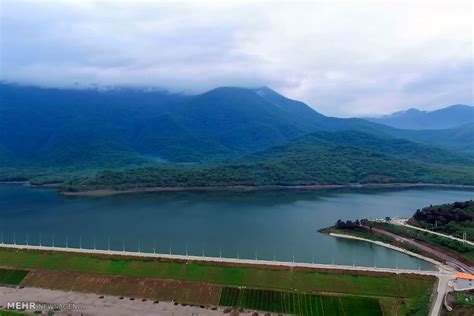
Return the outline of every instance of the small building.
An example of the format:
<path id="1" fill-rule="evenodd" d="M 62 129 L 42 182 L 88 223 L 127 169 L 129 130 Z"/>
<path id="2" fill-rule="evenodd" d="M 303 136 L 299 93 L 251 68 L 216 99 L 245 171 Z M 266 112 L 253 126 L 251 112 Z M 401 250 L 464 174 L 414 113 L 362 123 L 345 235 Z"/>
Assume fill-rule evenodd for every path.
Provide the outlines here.
<path id="1" fill-rule="evenodd" d="M 469 290 L 474 288 L 474 275 L 467 273 L 458 272 L 455 276 L 455 289 L 456 291 Z"/>

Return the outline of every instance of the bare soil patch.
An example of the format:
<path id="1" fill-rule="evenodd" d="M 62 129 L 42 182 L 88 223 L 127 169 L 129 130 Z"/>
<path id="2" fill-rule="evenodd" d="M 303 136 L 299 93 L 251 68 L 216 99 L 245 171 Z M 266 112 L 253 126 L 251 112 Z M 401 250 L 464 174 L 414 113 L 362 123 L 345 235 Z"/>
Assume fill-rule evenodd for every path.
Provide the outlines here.
<path id="1" fill-rule="evenodd" d="M 27 277 L 23 280 L 22 285 L 36 287 L 78 292 L 104 294 L 129 297 L 137 299 L 141 299 L 145 298 L 150 300 L 173 301 L 186 304 L 213 306 L 217 306 L 219 303 L 222 287 L 218 285 L 196 282 L 164 279 L 99 275 L 87 273 L 41 270 L 34 270 L 29 273 Z"/>

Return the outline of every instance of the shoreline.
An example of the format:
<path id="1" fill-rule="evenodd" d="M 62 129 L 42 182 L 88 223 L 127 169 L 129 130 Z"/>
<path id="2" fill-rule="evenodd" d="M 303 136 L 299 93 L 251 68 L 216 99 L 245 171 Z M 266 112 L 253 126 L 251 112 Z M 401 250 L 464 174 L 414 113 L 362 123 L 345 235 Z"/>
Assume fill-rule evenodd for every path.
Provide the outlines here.
<path id="1" fill-rule="evenodd" d="M 29 183 L 29 181 L 0 181 L 0 184 L 23 184 L 25 185 Z"/>
<path id="2" fill-rule="evenodd" d="M 390 244 L 365 238 L 349 235 L 345 234 L 333 233 L 329 233 L 329 236 L 332 236 L 338 238 L 343 238 L 347 239 L 363 241 L 371 243 L 388 248 L 394 250 L 395 250 L 413 257 L 429 262 L 434 265 L 437 269 L 441 270 L 443 266 L 446 266 L 444 264 L 434 259 L 413 252 L 400 247 L 395 246 Z"/>
<path id="3" fill-rule="evenodd" d="M 29 181 L 0 181 L 0 185 L 4 184 L 5 185 L 19 184 L 30 187 L 39 188 L 59 188 L 62 184 L 62 182 L 51 183 L 39 184 L 33 184 Z"/>
<path id="4" fill-rule="evenodd" d="M 144 193 L 155 192 L 175 192 L 208 191 L 240 191 L 242 192 L 274 190 L 312 190 L 316 191 L 321 190 L 350 189 L 378 189 L 417 188 L 441 188 L 464 189 L 474 189 L 474 185 L 439 184 L 427 183 L 369 183 L 367 184 L 346 184 L 340 185 L 336 184 L 330 185 L 296 185 L 286 186 L 282 185 L 240 186 L 199 186 L 155 187 L 134 188 L 121 190 L 109 189 L 97 189 L 72 192 L 66 191 L 60 191 L 60 194 L 71 196 L 86 196 L 99 197 L 116 195 L 121 194 Z"/>

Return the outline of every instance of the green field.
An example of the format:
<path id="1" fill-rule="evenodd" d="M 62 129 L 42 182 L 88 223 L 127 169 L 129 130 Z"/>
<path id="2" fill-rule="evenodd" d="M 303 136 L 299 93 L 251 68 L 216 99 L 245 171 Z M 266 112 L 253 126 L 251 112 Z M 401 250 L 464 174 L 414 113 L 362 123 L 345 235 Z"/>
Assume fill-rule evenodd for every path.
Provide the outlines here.
<path id="1" fill-rule="evenodd" d="M 22 270 L 4 269 L 0 269 L 0 284 L 7 285 L 17 285 L 21 283 L 28 273 L 28 271 Z"/>
<path id="2" fill-rule="evenodd" d="M 55 270 L 83 272 L 111 275 L 120 275 L 209 282 L 223 285 L 256 287 L 283 290 L 318 291 L 396 297 L 415 297 L 424 293 L 434 284 L 434 278 L 415 276 L 380 274 L 373 276 L 355 273 L 344 273 L 285 268 L 277 269 L 219 264 L 171 261 L 147 258 L 122 259 L 80 254 L 54 252 L 20 251 L 5 249 L 0 249 L 0 266 L 9 266 Z"/>
<path id="3" fill-rule="evenodd" d="M 316 316 L 323 315 L 352 315 L 356 316 L 377 315 L 382 315 L 382 313 L 378 299 L 374 298 L 346 296 L 327 296 L 268 290 L 225 287 L 222 292 L 221 296 L 220 305 L 225 306 L 251 309 L 281 313 L 301 315 L 312 315 Z"/>
<path id="4" fill-rule="evenodd" d="M 124 276 L 200 282 L 232 288 L 242 287 L 255 289 L 239 292 L 237 302 L 228 296 L 235 290 L 225 290 L 221 301 L 223 305 L 266 310 L 280 309 L 284 312 L 290 310 L 300 313 L 333 309 L 336 314 L 350 309 L 352 314 L 357 315 L 359 309 L 366 311 L 367 306 L 377 316 L 382 309 L 384 315 L 394 315 L 393 310 L 398 310 L 398 315 L 410 315 L 421 303 L 430 305 L 421 301 L 431 294 L 435 281 L 434 277 L 400 274 L 370 273 L 283 267 L 268 267 L 244 265 L 190 262 L 148 258 L 126 258 L 58 252 L 16 250 L 0 248 L 0 266 L 10 266 L 27 269 L 32 268 L 47 271 L 55 271 L 88 273 L 92 276 Z M 61 278 L 53 288 L 61 288 Z M 217 303 L 221 297 L 217 297 Z"/>

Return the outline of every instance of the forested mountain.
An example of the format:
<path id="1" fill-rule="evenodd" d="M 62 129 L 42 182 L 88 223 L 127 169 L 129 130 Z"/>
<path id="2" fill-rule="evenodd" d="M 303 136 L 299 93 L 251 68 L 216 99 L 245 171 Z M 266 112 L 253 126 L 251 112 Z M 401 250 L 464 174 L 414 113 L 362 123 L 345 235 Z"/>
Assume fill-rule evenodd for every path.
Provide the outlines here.
<path id="1" fill-rule="evenodd" d="M 418 209 L 414 215 L 410 220 L 411 224 L 427 229 L 439 232 L 460 238 L 463 238 L 463 234 L 466 234 L 467 241 L 468 240 L 474 241 L 474 200 L 462 202 L 457 202 L 449 204 L 437 205 L 426 207 L 422 209 Z"/>
<path id="2" fill-rule="evenodd" d="M 244 162 L 242 156 L 253 161 L 264 154 L 257 153 L 291 144 L 300 146 L 306 142 L 313 142 L 311 153 L 317 156 L 316 149 L 321 150 L 322 160 L 329 159 L 329 152 L 336 157 L 340 156 L 334 146 L 347 155 L 358 153 L 363 157 L 367 156 L 396 161 L 407 160 L 418 162 L 469 166 L 473 158 L 456 152 L 474 150 L 474 130 L 471 125 L 451 130 L 417 131 L 401 130 L 360 119 L 343 119 L 324 116 L 302 102 L 289 99 L 266 87 L 254 89 L 223 87 L 195 96 L 168 93 L 160 90 L 119 88 L 107 89 L 59 89 L 0 84 L 0 178 L 11 178 L 12 169 L 21 179 L 36 174 L 47 175 L 52 169 L 69 172 L 73 171 L 134 168 L 141 166 L 154 166 L 165 163 L 198 163 L 227 165 Z M 431 144 L 456 149 L 450 152 L 429 146 Z M 359 176 L 351 177 L 354 180 L 360 180 Z"/>
<path id="3" fill-rule="evenodd" d="M 74 156 L 73 152 L 65 152 L 73 148 L 67 144 L 79 144 L 86 150 L 90 146 L 101 152 L 96 143 L 107 144 L 106 152 L 118 147 L 121 154 L 125 149 L 136 154 L 176 162 L 192 162 L 213 160 L 252 152 L 286 143 L 295 138 L 317 130 L 338 130 L 373 124 L 359 119 L 346 120 L 326 117 L 316 112 L 304 103 L 288 99 L 265 87 L 259 89 L 219 88 L 197 96 L 189 96 L 154 90 L 112 89 L 103 91 L 99 90 L 55 89 L 1 84 L 0 89 L 0 147 L 11 154 L 19 161 L 49 166 L 52 156 Z M 87 163 L 87 159 L 80 162 Z"/>
<path id="4" fill-rule="evenodd" d="M 443 149 L 416 143 L 405 139 L 395 138 L 382 134 L 381 136 L 349 129 L 348 131 L 332 132 L 317 132 L 304 136 L 292 143 L 294 144 L 301 145 L 317 143 L 322 143 L 330 145 L 334 145 L 349 146 L 371 151 L 376 153 L 389 155 L 391 156 L 405 158 L 416 161 L 420 161 L 430 163 L 437 163 L 457 165 L 470 165 L 474 166 L 474 156 L 458 154 Z"/>
<path id="5" fill-rule="evenodd" d="M 469 123 L 458 127 L 449 129 L 437 130 L 386 130 L 386 134 L 401 138 L 409 139 L 415 142 L 441 147 L 459 152 L 471 153 L 470 154 L 474 153 L 474 123 Z"/>
<path id="6" fill-rule="evenodd" d="M 43 152 L 50 156 L 55 154 L 62 155 L 64 144 L 87 144 L 99 141 L 111 143 L 118 143 L 128 145 L 136 142 L 145 134 L 153 133 L 157 128 L 168 133 L 179 134 L 179 127 L 172 125 L 166 120 L 167 114 L 170 110 L 186 100 L 186 96 L 174 95 L 159 91 L 137 91 L 129 89 L 119 89 L 106 91 L 90 90 L 58 89 L 48 89 L 8 85 L 0 85 L 0 146 L 20 159 L 31 160 L 41 163 L 43 159 Z"/>
<path id="7" fill-rule="evenodd" d="M 474 163 L 467 161 L 465 166 L 432 164 L 417 161 L 412 155 L 411 149 L 428 152 L 424 147 L 419 148 L 415 145 L 407 144 L 403 145 L 410 150 L 404 150 L 402 154 L 390 155 L 381 152 L 391 153 L 396 143 L 365 134 L 356 132 L 353 137 L 351 132 L 337 132 L 333 133 L 318 133 L 302 137 L 283 146 L 277 146 L 261 152 L 249 155 L 242 159 L 231 163 L 216 165 L 186 166 L 187 167 L 165 166 L 158 168 L 144 168 L 121 171 L 109 171 L 101 172 L 95 176 L 75 179 L 65 183 L 63 189 L 67 191 L 76 191 L 100 189 L 121 189 L 178 186 L 176 187 L 197 186 L 226 186 L 311 185 L 366 183 L 388 183 L 411 182 L 467 184 L 474 184 Z M 343 144 L 350 142 L 351 137 L 366 147 L 373 147 L 370 150 Z M 402 158 L 403 154 L 410 158 Z"/>
<path id="8" fill-rule="evenodd" d="M 48 163 L 51 156 L 70 155 L 62 152 L 69 149 L 66 143 L 86 145 L 99 141 L 105 144 L 120 145 L 138 153 L 173 161 L 198 161 L 232 155 L 238 152 L 250 152 L 282 143 L 316 129 L 318 120 L 326 118 L 304 104 L 289 100 L 276 94 L 271 96 L 271 89 L 254 90 L 233 88 L 221 88 L 193 97 L 159 91 L 142 91 L 127 89 L 117 89 L 102 91 L 95 90 L 49 89 L 8 85 L 0 85 L 0 146 L 20 160 Z"/>
<path id="9" fill-rule="evenodd" d="M 404 111 L 396 112 L 390 115 L 377 118 L 368 118 L 369 120 L 400 129 L 426 130 L 430 130 L 455 128 L 470 123 L 474 123 L 474 107 L 472 106 L 457 104 L 458 105 L 453 105 L 437 110 L 428 112 L 426 111 L 421 111 L 415 108 Z"/>

